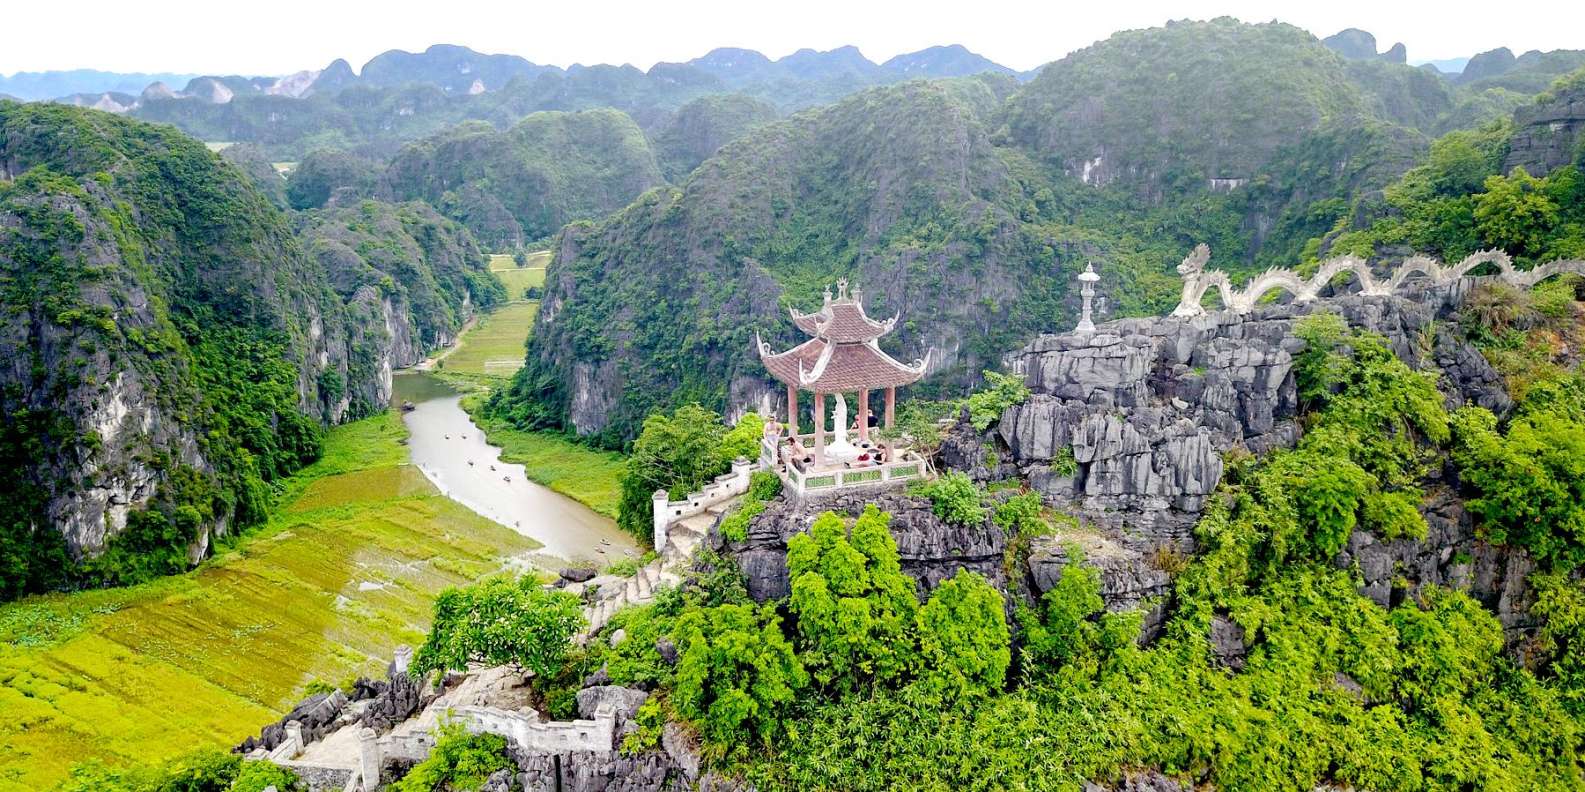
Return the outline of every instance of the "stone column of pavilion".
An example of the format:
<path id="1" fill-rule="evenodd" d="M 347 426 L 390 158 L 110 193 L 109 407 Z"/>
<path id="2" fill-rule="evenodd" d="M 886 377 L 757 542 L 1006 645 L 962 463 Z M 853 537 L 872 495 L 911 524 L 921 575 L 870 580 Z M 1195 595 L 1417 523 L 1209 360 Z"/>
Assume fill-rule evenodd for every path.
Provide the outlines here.
<path id="1" fill-rule="evenodd" d="M 811 337 L 808 341 L 778 354 L 756 335 L 756 342 L 763 365 L 788 388 L 788 431 L 796 435 L 799 390 L 813 392 L 815 427 L 815 465 L 849 460 L 827 457 L 826 394 L 842 399 L 847 392 L 858 394 L 857 422 L 859 443 L 869 442 L 870 391 L 880 389 L 885 393 L 884 426 L 891 427 L 895 419 L 895 388 L 912 383 L 923 377 L 928 365 L 928 355 L 911 365 L 899 362 L 880 349 L 877 340 L 893 330 L 898 317 L 882 321 L 872 320 L 864 311 L 861 291 L 855 286 L 849 296 L 847 280 L 838 280 L 836 297 L 827 288 L 821 309 L 808 315 L 789 308 L 793 323 Z"/>

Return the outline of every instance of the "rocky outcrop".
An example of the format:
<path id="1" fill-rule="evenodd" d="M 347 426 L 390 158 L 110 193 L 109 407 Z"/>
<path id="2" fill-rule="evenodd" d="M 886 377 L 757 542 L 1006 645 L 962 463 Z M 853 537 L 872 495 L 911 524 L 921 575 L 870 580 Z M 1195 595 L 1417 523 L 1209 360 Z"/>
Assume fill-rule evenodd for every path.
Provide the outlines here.
<path id="1" fill-rule="evenodd" d="M 903 571 L 917 581 L 921 598 L 963 568 L 984 575 L 999 590 L 1009 589 L 1003 563 L 1006 547 L 1006 535 L 988 521 L 983 525 L 965 529 L 937 518 L 927 500 L 894 493 L 881 495 L 850 493 L 800 504 L 784 498 L 772 502 L 751 522 L 744 542 L 728 542 L 713 529 L 710 540 L 717 551 L 734 559 L 745 576 L 748 593 L 759 602 L 787 597 L 791 591 L 786 561 L 786 541 L 807 529 L 818 515 L 828 510 L 855 519 L 870 502 L 891 516 L 890 531 L 897 544 Z"/>
<path id="2" fill-rule="evenodd" d="M 1044 336 L 1027 345 L 1015 360 L 1033 394 L 1026 403 L 1008 408 L 995 431 L 1010 453 L 1011 462 L 1048 501 L 1081 518 L 1088 528 L 1034 541 L 1026 563 L 1031 585 L 1038 595 L 1056 584 L 1075 544 L 1100 572 L 1102 597 L 1109 610 L 1124 610 L 1148 601 L 1158 605 L 1146 615 L 1146 638 L 1162 618 L 1160 604 L 1170 589 L 1170 571 L 1195 549 L 1191 530 L 1222 475 L 1222 454 L 1237 449 L 1260 453 L 1291 445 L 1298 437 L 1294 357 L 1304 345 L 1292 332 L 1296 318 L 1319 311 L 1339 312 L 1351 325 L 1383 335 L 1398 356 L 1414 367 L 1441 371 L 1440 386 L 1449 407 L 1472 403 L 1502 414 L 1512 408 L 1500 378 L 1478 350 L 1458 340 L 1443 321 L 1472 283 L 1468 280 L 1402 297 L 1348 296 L 1300 306 L 1268 306 L 1243 317 L 1227 312 L 1189 319 L 1124 320 L 1105 324 L 1092 336 Z M 1387 607 L 1429 585 L 1457 587 L 1482 600 L 1503 623 L 1511 646 L 1534 629 L 1525 577 L 1534 566 L 1526 554 L 1480 541 L 1450 478 L 1438 472 L 1426 484 L 1428 495 L 1421 509 L 1431 529 L 1424 539 L 1387 540 L 1357 531 L 1334 563 L 1360 571 L 1362 594 Z M 1230 667 L 1242 661 L 1230 625 L 1225 625 L 1218 654 Z M 984 464 L 970 453 L 961 451 L 949 463 Z"/>
<path id="3" fill-rule="evenodd" d="M 1502 172 L 1507 173 L 1520 166 L 1533 176 L 1541 176 L 1569 164 L 1585 164 L 1585 83 L 1543 101 L 1520 108 L 1514 113 L 1515 131 L 1510 139 L 1508 151 L 1503 161 Z"/>
<path id="4" fill-rule="evenodd" d="M 1438 366 L 1443 372 L 1443 389 L 1451 404 L 1474 403 L 1504 412 L 1510 405 L 1496 373 L 1480 354 L 1434 323 L 1468 286 L 1464 281 L 1443 289 L 1419 293 L 1415 298 L 1350 296 L 1307 304 L 1262 307 L 1245 316 L 1227 312 L 1185 319 L 1130 319 L 1103 324 L 1094 335 L 1041 336 L 1013 357 L 1033 395 L 1005 412 L 997 430 L 1019 468 L 1048 500 L 1119 536 L 1124 544 L 1146 552 L 1165 544 L 1183 552 L 1192 548 L 1188 533 L 1222 474 L 1221 455 L 1235 447 L 1259 454 L 1297 441 L 1294 356 L 1304 345 L 1292 332 L 1296 318 L 1317 311 L 1337 311 L 1354 326 L 1383 335 L 1398 355 L 1418 367 Z"/>

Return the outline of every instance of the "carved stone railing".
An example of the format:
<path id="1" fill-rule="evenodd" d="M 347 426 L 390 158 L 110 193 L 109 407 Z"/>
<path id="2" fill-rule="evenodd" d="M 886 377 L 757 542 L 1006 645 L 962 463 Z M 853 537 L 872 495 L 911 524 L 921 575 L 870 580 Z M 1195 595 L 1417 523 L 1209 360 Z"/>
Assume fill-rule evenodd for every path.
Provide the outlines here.
<path id="1" fill-rule="evenodd" d="M 1311 301 L 1340 273 L 1352 272 L 1364 295 L 1391 295 L 1412 278 L 1429 285 L 1438 286 L 1457 281 L 1479 266 L 1490 263 L 1498 268 L 1497 279 L 1519 288 L 1529 288 L 1552 276 L 1569 272 L 1585 274 L 1585 260 L 1561 260 L 1543 264 L 1529 270 L 1517 270 L 1506 253 L 1495 250 L 1482 251 L 1470 255 L 1457 264 L 1445 265 L 1430 257 L 1414 256 L 1405 260 L 1385 279 L 1377 278 L 1363 259 L 1355 256 L 1342 256 L 1322 262 L 1314 275 L 1306 278 L 1289 269 L 1271 269 L 1253 278 L 1240 290 L 1235 290 L 1226 272 L 1204 270 L 1210 254 L 1208 247 L 1202 243 L 1176 268 L 1184 281 L 1180 303 L 1171 315 L 1177 317 L 1195 317 L 1205 313 L 1202 303 L 1205 293 L 1215 285 L 1225 309 L 1244 314 L 1251 312 L 1265 295 L 1275 290 L 1287 291 L 1296 303 Z"/>

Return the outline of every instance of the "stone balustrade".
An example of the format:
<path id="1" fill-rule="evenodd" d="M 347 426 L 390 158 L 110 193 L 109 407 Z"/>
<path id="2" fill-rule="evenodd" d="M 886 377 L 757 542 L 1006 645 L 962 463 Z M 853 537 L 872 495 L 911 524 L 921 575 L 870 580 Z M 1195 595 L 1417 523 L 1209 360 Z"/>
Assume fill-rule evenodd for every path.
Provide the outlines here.
<path id="1" fill-rule="evenodd" d="M 691 493 L 680 501 L 671 501 L 666 490 L 658 490 L 653 494 L 654 546 L 657 552 L 663 551 L 667 542 L 667 530 L 672 523 L 704 512 L 710 508 L 747 492 L 751 473 L 758 464 L 740 457 L 733 462 L 731 472 L 720 476 L 697 492 Z"/>

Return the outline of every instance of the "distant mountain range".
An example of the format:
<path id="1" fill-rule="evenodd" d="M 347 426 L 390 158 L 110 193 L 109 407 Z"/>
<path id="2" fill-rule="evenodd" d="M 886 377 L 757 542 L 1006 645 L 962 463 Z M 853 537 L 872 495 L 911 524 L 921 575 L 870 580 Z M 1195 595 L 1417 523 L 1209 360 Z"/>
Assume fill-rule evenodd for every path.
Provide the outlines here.
<path id="1" fill-rule="evenodd" d="M 568 68 L 539 64 L 515 55 L 480 53 L 460 45 L 438 44 L 418 53 L 392 49 L 371 59 L 357 72 L 342 58 L 321 69 L 300 71 L 288 75 L 248 77 L 162 73 L 121 73 L 90 70 L 27 72 L 0 78 L 0 93 L 24 100 L 58 100 L 122 113 L 151 98 L 199 98 L 221 103 L 238 94 L 259 93 L 297 97 L 342 90 L 355 85 L 390 88 L 418 83 L 438 86 L 447 93 L 473 94 L 502 89 L 515 78 L 531 81 L 545 75 L 568 76 L 592 69 L 613 69 L 683 79 L 713 76 L 734 89 L 761 83 L 837 82 L 859 85 L 883 84 L 903 79 L 966 76 L 986 71 L 1028 77 L 958 45 L 932 47 L 875 63 L 851 45 L 823 52 L 805 48 L 775 61 L 754 50 L 721 48 L 684 63 L 659 63 L 646 72 L 629 67 L 574 65 Z"/>

